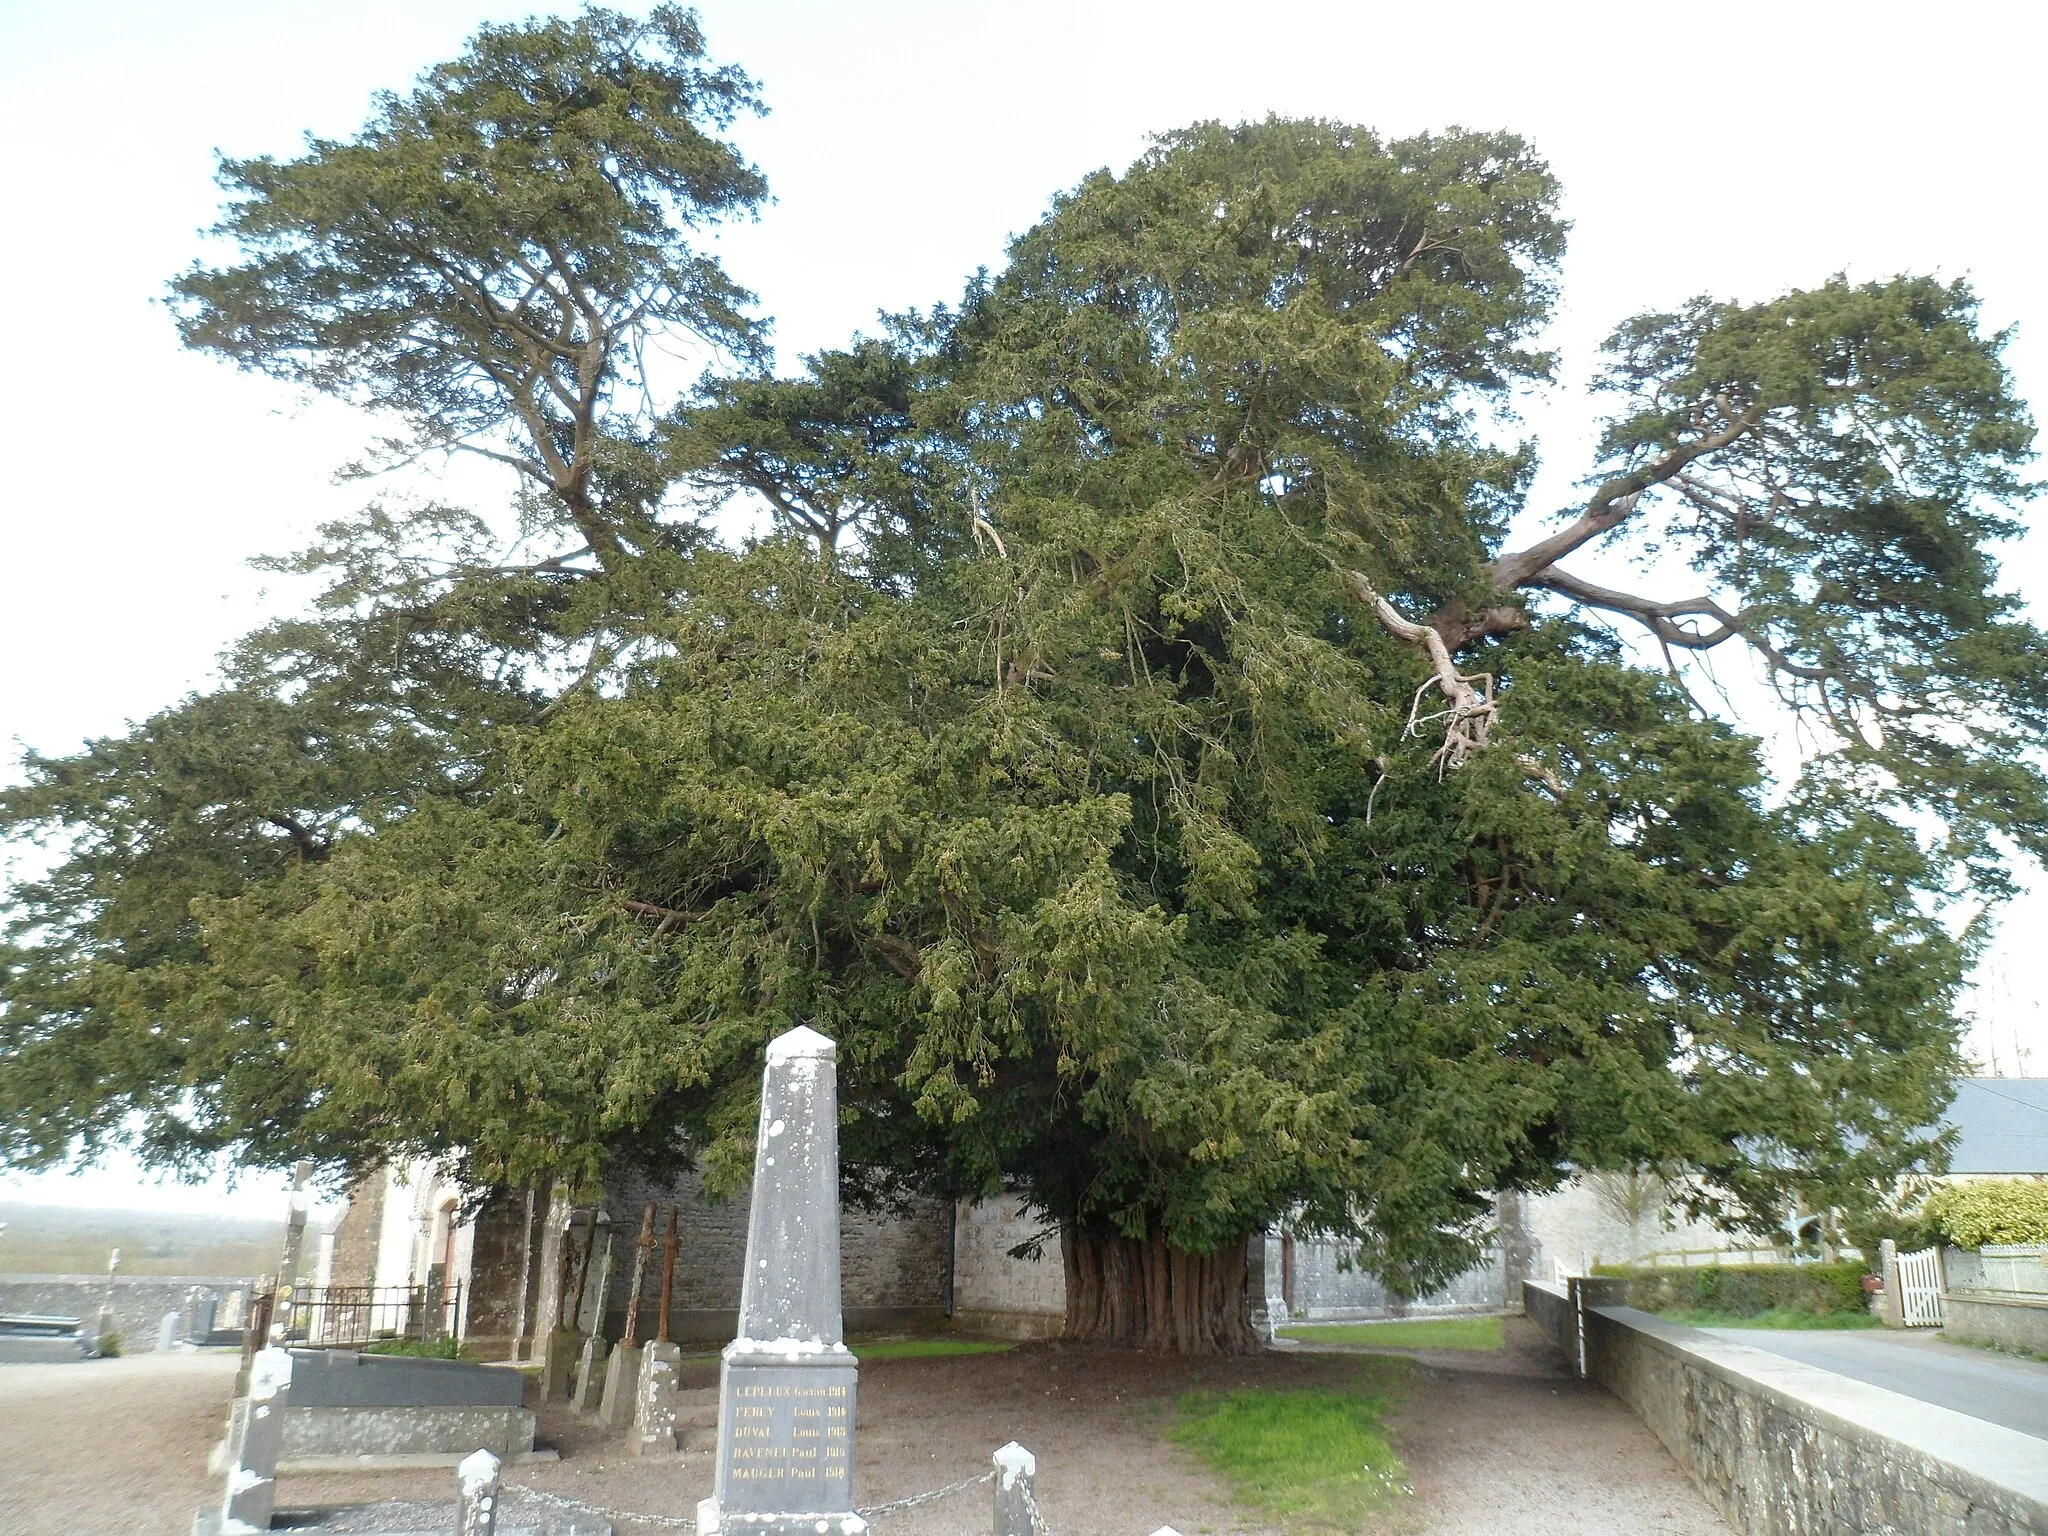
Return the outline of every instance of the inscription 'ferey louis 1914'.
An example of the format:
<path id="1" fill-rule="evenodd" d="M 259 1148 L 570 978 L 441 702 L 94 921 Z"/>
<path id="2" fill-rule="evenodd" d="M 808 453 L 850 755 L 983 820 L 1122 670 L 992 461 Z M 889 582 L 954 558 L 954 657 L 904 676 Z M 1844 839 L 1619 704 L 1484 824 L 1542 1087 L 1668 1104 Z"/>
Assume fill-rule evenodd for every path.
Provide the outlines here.
<path id="1" fill-rule="evenodd" d="M 738 1337 L 723 1351 L 715 1495 L 697 1507 L 698 1536 L 862 1536 L 869 1527 L 851 1506 L 857 1361 L 842 1342 L 837 1147 L 836 1046 L 809 1028 L 797 1028 L 770 1042 L 764 1074 Z"/>

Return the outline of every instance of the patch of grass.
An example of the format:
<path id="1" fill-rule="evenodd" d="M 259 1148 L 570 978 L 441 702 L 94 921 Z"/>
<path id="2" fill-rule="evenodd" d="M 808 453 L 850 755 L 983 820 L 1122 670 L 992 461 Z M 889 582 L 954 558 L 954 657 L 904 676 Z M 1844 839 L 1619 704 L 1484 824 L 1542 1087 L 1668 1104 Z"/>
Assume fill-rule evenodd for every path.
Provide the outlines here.
<path id="1" fill-rule="evenodd" d="M 453 1338 L 443 1337 L 428 1344 L 416 1339 L 387 1339 L 364 1345 L 359 1353 L 380 1355 L 451 1360 L 469 1358 L 461 1342 Z"/>
<path id="2" fill-rule="evenodd" d="M 850 1346 L 861 1361 L 985 1354 L 1007 1352 L 1015 1347 L 1015 1343 L 951 1338 L 926 1338 L 922 1339 L 897 1339 L 854 1342 Z"/>
<path id="3" fill-rule="evenodd" d="M 1281 1335 L 1307 1343 L 1351 1345 L 1397 1349 L 1432 1349 L 1492 1351 L 1502 1348 L 1502 1321 L 1498 1316 L 1396 1320 L 1377 1322 L 1297 1325 L 1280 1329 Z"/>
<path id="4" fill-rule="evenodd" d="M 1774 1329 L 1789 1330 L 1849 1330 L 1879 1327 L 1882 1320 L 1868 1313 L 1846 1312 L 1817 1313 L 1807 1310 L 1780 1307 L 1750 1315 L 1698 1310 L 1672 1310 L 1657 1314 L 1669 1320 L 1700 1328 Z"/>
<path id="5" fill-rule="evenodd" d="M 1407 1490 L 1405 1470 L 1387 1439 L 1380 1421 L 1408 1378 L 1407 1362 L 1387 1359 L 1360 1373 L 1355 1390 L 1267 1389 L 1185 1395 L 1177 1402 L 1178 1420 L 1167 1432 L 1227 1479 L 1237 1500 L 1285 1521 L 1294 1532 L 1355 1532 L 1361 1519 Z"/>
<path id="6" fill-rule="evenodd" d="M 1940 1332 L 1943 1340 L 2011 1357 L 2048 1363 L 2048 1352 L 2017 1344 L 2002 1344 L 1982 1338 L 1957 1336 L 1949 1333 L 1945 1328 Z"/>

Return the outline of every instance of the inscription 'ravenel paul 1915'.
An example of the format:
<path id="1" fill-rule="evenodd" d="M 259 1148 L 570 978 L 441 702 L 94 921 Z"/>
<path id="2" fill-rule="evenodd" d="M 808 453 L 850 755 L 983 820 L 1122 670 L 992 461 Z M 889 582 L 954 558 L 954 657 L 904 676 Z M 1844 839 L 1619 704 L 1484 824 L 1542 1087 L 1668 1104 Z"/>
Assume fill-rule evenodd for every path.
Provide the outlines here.
<path id="1" fill-rule="evenodd" d="M 798 1536 L 861 1536 L 869 1527 L 851 1506 L 857 1361 L 843 1343 L 840 1282 L 835 1045 L 817 1032 L 799 1027 L 770 1042 L 764 1074 L 739 1333 L 723 1352 L 716 1493 L 697 1508 L 699 1536 Z"/>

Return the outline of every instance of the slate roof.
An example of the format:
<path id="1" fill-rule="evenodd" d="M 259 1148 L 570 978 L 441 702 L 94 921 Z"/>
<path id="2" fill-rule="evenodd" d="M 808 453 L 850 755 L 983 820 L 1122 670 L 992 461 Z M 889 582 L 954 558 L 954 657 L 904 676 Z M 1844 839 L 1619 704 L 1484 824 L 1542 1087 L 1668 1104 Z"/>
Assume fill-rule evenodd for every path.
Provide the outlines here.
<path id="1" fill-rule="evenodd" d="M 1960 1129 L 1949 1171 L 1970 1174 L 2048 1174 L 2048 1078 L 1970 1078 L 1956 1081 L 1957 1096 L 1942 1119 L 1944 1124 Z"/>

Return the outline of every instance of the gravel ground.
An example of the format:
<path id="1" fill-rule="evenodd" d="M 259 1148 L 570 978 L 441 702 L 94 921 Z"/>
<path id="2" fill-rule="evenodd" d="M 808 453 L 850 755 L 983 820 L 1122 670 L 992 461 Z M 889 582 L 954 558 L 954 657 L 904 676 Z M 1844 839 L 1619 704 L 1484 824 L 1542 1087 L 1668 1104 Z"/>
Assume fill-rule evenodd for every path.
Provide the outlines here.
<path id="1" fill-rule="evenodd" d="M 1292 1348 L 1247 1361 L 1183 1361 L 1054 1345 L 1030 1345 L 1006 1354 L 872 1362 L 862 1370 L 857 1431 L 857 1502 L 868 1507 L 980 1473 L 995 1445 L 1015 1437 L 1038 1455 L 1040 1506 L 1061 1536 L 1142 1536 L 1169 1522 L 1188 1536 L 1270 1532 L 1233 1511 L 1224 1484 L 1160 1434 L 1180 1391 L 1337 1383 L 1356 1369 L 1340 1352 Z M 1386 1536 L 1476 1536 L 1511 1529 L 1524 1536 L 1632 1536 L 1640 1531 L 1705 1536 L 1725 1529 L 1633 1415 L 1609 1395 L 1565 1378 L 1535 1331 L 1510 1319 L 1508 1347 L 1496 1355 L 1417 1353 L 1423 1367 L 1392 1428 L 1416 1492 L 1372 1525 Z M 193 1509 L 219 1491 L 204 1462 L 222 1427 L 233 1356 L 148 1355 L 116 1361 L 0 1368 L 0 1441 L 9 1451 L 0 1480 L 0 1530 L 12 1536 L 76 1536 L 83 1532 L 186 1536 Z M 616 1508 L 687 1518 L 711 1484 L 711 1456 L 699 1452 L 657 1462 L 627 1456 L 622 1445 L 552 1406 L 544 1412 L 542 1437 L 563 1459 L 509 1469 L 513 1480 Z M 286 1477 L 279 1488 L 283 1506 L 452 1497 L 452 1471 Z M 964 1536 L 989 1530 L 988 1490 L 981 1488 L 877 1521 L 877 1536 Z M 683 1386 L 713 1383 L 715 1362 L 687 1365 Z M 662 1526 L 621 1522 L 618 1536 L 650 1536 Z"/>

